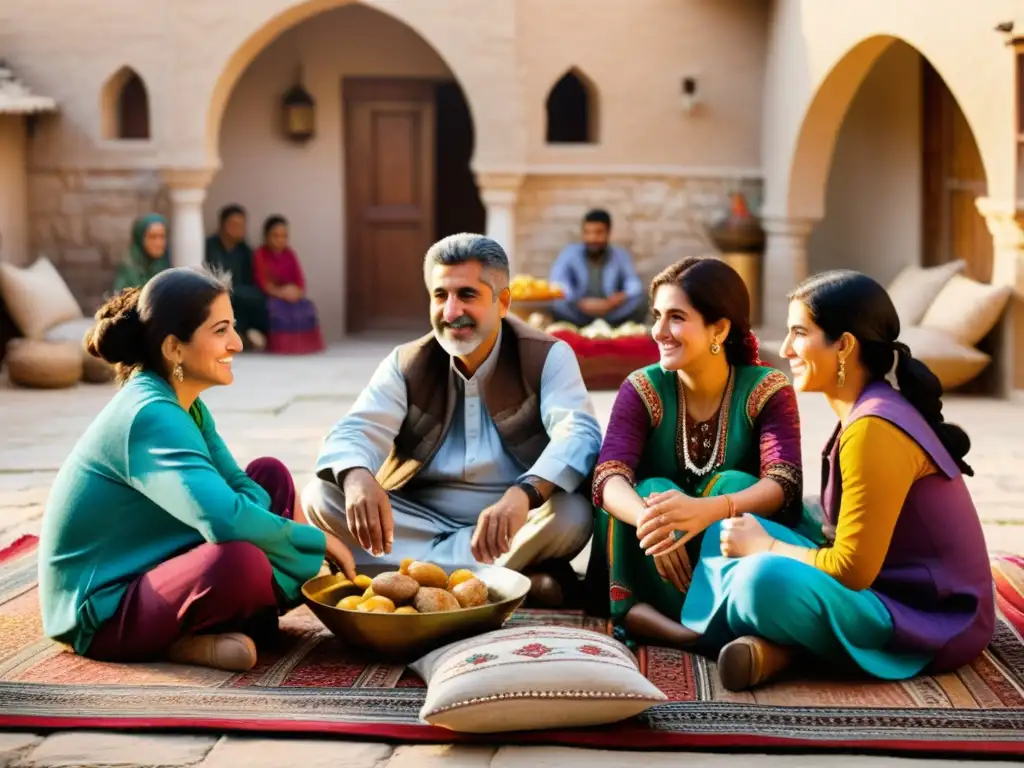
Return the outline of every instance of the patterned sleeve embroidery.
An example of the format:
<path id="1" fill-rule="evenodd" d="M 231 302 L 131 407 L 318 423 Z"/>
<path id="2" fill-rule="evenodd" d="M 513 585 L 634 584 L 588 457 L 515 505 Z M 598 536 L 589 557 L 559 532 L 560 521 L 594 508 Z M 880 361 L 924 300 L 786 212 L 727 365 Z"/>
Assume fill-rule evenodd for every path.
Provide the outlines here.
<path id="1" fill-rule="evenodd" d="M 755 386 L 748 398 L 747 407 L 747 417 L 750 424 L 754 423 L 765 406 L 774 395 L 784 388 L 792 386 L 789 380 L 783 373 L 776 371 L 771 371 Z"/>
<path id="2" fill-rule="evenodd" d="M 628 379 L 642 399 L 650 417 L 651 427 L 655 429 L 661 424 L 663 413 L 663 407 L 659 396 L 649 378 L 640 370 L 630 374 Z"/>
<path id="3" fill-rule="evenodd" d="M 784 494 L 783 508 L 787 508 L 802 496 L 802 472 L 801 468 L 785 462 L 775 462 L 762 468 L 762 477 L 774 480 L 782 487 Z"/>
<path id="4" fill-rule="evenodd" d="M 784 494 L 784 502 L 779 517 L 780 522 L 785 522 L 797 508 L 802 497 L 803 487 L 801 446 L 798 408 L 795 391 L 784 375 L 774 372 L 767 375 L 755 389 L 748 401 L 747 411 L 748 419 L 753 413 L 759 427 L 760 441 L 760 474 L 762 478 L 770 478 L 780 485 Z"/>
<path id="5" fill-rule="evenodd" d="M 612 460 L 603 462 L 596 467 L 594 475 L 592 498 L 595 507 L 603 507 L 603 489 L 608 480 L 615 476 L 623 476 L 630 484 L 635 486 L 635 472 L 624 462 Z"/>

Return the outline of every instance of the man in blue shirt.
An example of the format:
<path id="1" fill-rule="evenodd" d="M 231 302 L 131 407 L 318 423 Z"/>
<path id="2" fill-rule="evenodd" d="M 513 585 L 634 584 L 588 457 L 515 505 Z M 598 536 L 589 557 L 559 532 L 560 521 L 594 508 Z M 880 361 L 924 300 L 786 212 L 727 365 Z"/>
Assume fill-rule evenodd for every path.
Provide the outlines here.
<path id="1" fill-rule="evenodd" d="M 648 304 L 644 286 L 633 267 L 630 254 L 624 249 L 610 244 L 611 218 L 607 211 L 596 209 L 585 214 L 582 226 L 582 241 L 568 246 L 559 254 L 550 271 L 549 281 L 561 285 L 565 295 L 553 305 L 552 312 L 556 320 L 569 322 L 581 327 L 587 325 L 597 319 L 602 319 L 614 327 L 629 321 L 645 322 Z"/>

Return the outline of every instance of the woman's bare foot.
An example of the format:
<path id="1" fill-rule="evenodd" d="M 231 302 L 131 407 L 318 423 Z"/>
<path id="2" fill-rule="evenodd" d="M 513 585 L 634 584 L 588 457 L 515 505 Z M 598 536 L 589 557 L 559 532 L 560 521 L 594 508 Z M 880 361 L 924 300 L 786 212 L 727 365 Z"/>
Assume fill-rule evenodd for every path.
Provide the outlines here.
<path id="1" fill-rule="evenodd" d="M 196 665 L 231 671 L 248 671 L 256 664 L 257 658 L 256 646 L 251 638 L 239 631 L 221 634 L 187 635 L 181 638 L 172 645 L 168 653 L 169 660 L 176 663 Z"/>
<path id="2" fill-rule="evenodd" d="M 626 631 L 633 639 L 650 642 L 654 644 L 683 649 L 691 647 L 699 640 L 700 635 L 664 615 L 648 604 L 638 603 L 627 612 L 624 621 Z"/>
<path id="3" fill-rule="evenodd" d="M 789 666 L 792 659 L 792 650 L 758 637 L 744 636 L 730 642 L 721 649 L 718 659 L 718 670 L 723 686 L 728 690 L 736 692 L 746 690 L 767 682 Z"/>

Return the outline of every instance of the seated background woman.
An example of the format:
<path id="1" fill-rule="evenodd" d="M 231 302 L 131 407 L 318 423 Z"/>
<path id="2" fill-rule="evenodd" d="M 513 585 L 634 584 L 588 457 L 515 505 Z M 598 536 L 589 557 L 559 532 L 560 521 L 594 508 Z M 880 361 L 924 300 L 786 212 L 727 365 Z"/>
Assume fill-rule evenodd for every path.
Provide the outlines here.
<path id="1" fill-rule="evenodd" d="M 749 321 L 749 297 L 741 277 L 722 260 L 688 258 L 673 265 L 653 279 L 651 293 L 654 321 L 652 336 L 660 346 L 661 362 L 632 373 L 619 389 L 595 472 L 593 501 L 598 508 L 594 544 L 595 557 L 608 557 L 611 617 L 620 637 L 658 637 L 659 619 L 677 626 L 692 567 L 699 553 L 700 533 L 719 520 L 748 512 L 777 518 L 785 524 L 794 525 L 800 517 L 802 488 L 799 420 L 794 392 L 786 376 L 760 363 Z M 652 535 L 651 521 L 675 520 L 679 528 L 671 547 Z"/>
<path id="2" fill-rule="evenodd" d="M 736 691 L 765 681 L 788 664 L 795 649 L 807 651 L 834 664 L 850 664 L 883 679 L 906 679 L 926 669 L 947 673 L 975 659 L 990 641 L 995 628 L 992 577 L 980 522 L 962 475 L 972 470 L 962 461 L 970 446 L 964 431 L 943 421 L 940 383 L 898 340 L 899 318 L 883 287 L 859 273 L 834 272 L 809 279 L 793 293 L 789 311 L 789 332 L 783 348 L 799 390 L 823 392 L 840 421 L 824 453 L 827 473 L 822 494 L 825 522 L 811 538 L 752 516 L 724 521 L 706 532 L 700 562 L 716 565 L 714 570 L 697 567 L 675 640 L 686 643 L 695 632 L 711 647 L 720 647 L 719 668 L 725 687 Z M 899 393 L 884 379 L 895 363 Z"/>
<path id="3" fill-rule="evenodd" d="M 116 269 L 113 291 L 117 293 L 129 287 L 143 287 L 151 278 L 170 267 L 166 219 L 157 214 L 147 214 L 136 219 L 133 223 L 129 250 Z"/>
<path id="4" fill-rule="evenodd" d="M 84 655 L 107 661 L 170 660 L 236 670 L 252 668 L 257 652 L 249 633 L 276 627 L 278 610 L 296 604 L 303 582 L 317 573 L 326 555 L 352 574 L 352 556 L 338 540 L 307 524 L 292 521 L 296 508 L 294 482 L 283 465 L 274 459 L 256 460 L 242 473 L 218 434 L 212 417 L 198 396 L 207 388 L 232 383 L 231 359 L 241 348 L 227 290 L 218 279 L 199 271 L 178 268 L 162 272 L 141 289 L 127 289 L 100 308 L 86 344 L 91 353 L 115 365 L 121 388 L 81 437 L 58 473 L 44 515 L 39 549 L 40 597 L 45 633 Z"/>
<path id="5" fill-rule="evenodd" d="M 256 284 L 268 296 L 269 332 L 267 352 L 281 354 L 306 354 L 321 351 L 324 345 L 315 306 L 305 295 L 303 273 L 297 256 L 288 244 L 288 223 L 284 217 L 276 215 L 268 218 L 264 224 L 264 244 L 255 252 L 254 265 Z"/>

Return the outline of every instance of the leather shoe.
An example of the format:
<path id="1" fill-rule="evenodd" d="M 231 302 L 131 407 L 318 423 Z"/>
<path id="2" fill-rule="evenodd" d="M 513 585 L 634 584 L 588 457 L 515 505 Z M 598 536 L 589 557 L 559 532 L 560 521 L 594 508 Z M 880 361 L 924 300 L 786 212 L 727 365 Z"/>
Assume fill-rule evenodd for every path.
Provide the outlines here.
<path id="1" fill-rule="evenodd" d="M 257 652 L 255 644 L 247 635 L 237 632 L 219 634 L 187 635 L 181 638 L 172 645 L 168 653 L 169 660 L 176 663 L 187 664 L 231 671 L 249 671 L 257 662 Z"/>
<path id="2" fill-rule="evenodd" d="M 744 636 L 730 642 L 721 649 L 718 659 L 718 671 L 723 685 L 727 690 L 735 692 L 743 691 L 767 682 L 789 666 L 792 659 L 792 650 L 755 636 Z"/>

